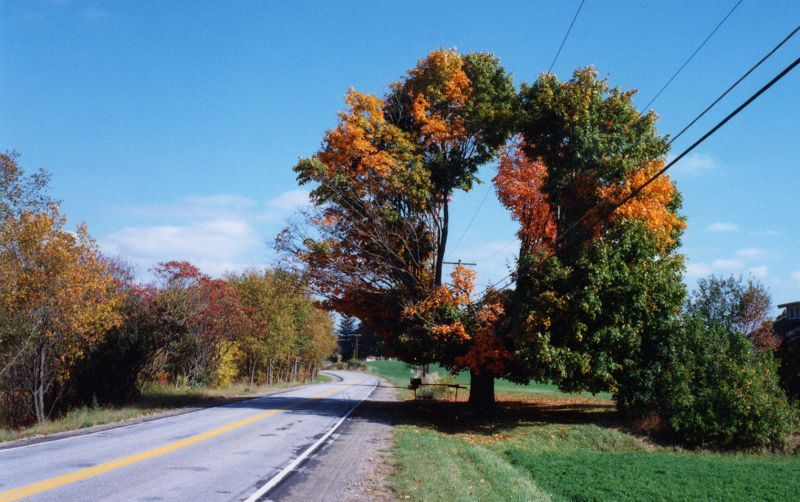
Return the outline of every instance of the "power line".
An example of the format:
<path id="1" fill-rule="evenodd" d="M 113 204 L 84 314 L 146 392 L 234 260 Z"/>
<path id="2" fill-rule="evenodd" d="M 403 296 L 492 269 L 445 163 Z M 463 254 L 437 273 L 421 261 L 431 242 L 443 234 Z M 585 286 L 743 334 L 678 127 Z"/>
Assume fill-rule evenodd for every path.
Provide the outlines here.
<path id="1" fill-rule="evenodd" d="M 556 62 L 574 25 L 577 18 L 586 0 L 582 0 L 577 10 L 561 43 L 559 47 L 549 68 L 547 73 L 551 73 L 552 69 Z"/>
<path id="2" fill-rule="evenodd" d="M 605 215 L 601 216 L 597 223 L 601 223 L 603 219 L 607 218 L 617 209 L 636 196 L 649 185 L 716 132 L 729 121 L 743 110 L 800 64 L 800 58 L 797 58 L 766 84 L 763 86 L 702 136 L 656 173 L 620 201 L 611 205 L 609 209 Z M 562 240 L 565 235 L 571 231 L 589 215 L 593 212 L 588 211 L 562 233 L 559 236 L 556 241 Z M 514 274 L 510 273 L 500 281 L 486 288 L 484 292 L 502 282 Z M 540 264 L 545 262 L 556 255 L 551 254 Z M 503 289 L 509 286 L 510 284 L 503 287 Z"/>
<path id="3" fill-rule="evenodd" d="M 682 71 L 703 47 L 739 6 L 744 0 L 739 0 L 733 7 L 716 26 L 703 41 L 668 80 L 663 86 L 643 109 L 647 110 L 652 104 L 672 82 Z"/>
<path id="4" fill-rule="evenodd" d="M 800 26 L 798 26 L 736 81 L 730 86 L 718 97 L 667 143 L 670 145 L 718 103 L 732 90 L 748 76 L 767 59 L 771 56 L 793 36 L 800 30 Z M 637 195 L 640 191 L 673 165 L 676 161 L 687 154 L 700 143 L 696 142 L 680 155 L 668 164 L 652 178 L 624 199 L 623 204 L 633 196 Z M 592 211 L 587 211 L 582 216 L 566 229 L 563 235 L 571 231 L 587 217 Z M 716 126 L 710 133 L 712 133 L 741 110 L 737 109 Z M 770 82 L 750 98 L 752 100 L 759 95 L 778 80 Z M 781 73 L 777 78 L 779 81 L 785 73 Z M 622 205 L 622 203 L 612 209 L 612 212 Z M 748 100 L 743 106 L 746 106 L 752 101 Z M 702 142 L 707 136 L 705 136 L 698 141 Z M 791 71 L 792 65 L 785 72 Z"/>
<path id="5" fill-rule="evenodd" d="M 800 30 L 800 24 L 756 63 L 749 69 L 737 80 L 730 86 L 698 115 L 680 131 L 670 139 L 668 145 L 670 145 L 680 137 L 685 132 L 690 128 L 737 86 L 764 62 L 770 57 Z"/>
<path id="6" fill-rule="evenodd" d="M 676 163 L 692 151 L 760 96 L 780 80 L 800 63 L 800 58 L 798 58 L 766 84 L 763 86 L 723 119 L 666 165 L 620 201 L 612 205 L 608 213 L 608 217 L 617 209 L 636 196 L 645 188 L 668 170 Z M 588 210 L 583 216 L 569 227 L 567 231 L 571 230 L 592 212 Z"/>
<path id="7" fill-rule="evenodd" d="M 551 73 L 552 69 L 556 62 L 569 36 L 577 18 L 586 0 L 582 0 L 578 8 L 558 49 L 550 66 L 547 73 Z M 460 243 L 473 223 L 476 217 L 486 200 L 492 188 L 488 188 L 480 204 L 476 210 L 466 228 L 455 244 L 454 248 L 457 248 Z"/>
<path id="8" fill-rule="evenodd" d="M 733 83 L 701 112 L 669 140 L 668 146 L 673 143 L 712 109 L 735 88 L 792 38 L 800 29 L 800 24 L 792 30 L 792 31 Z M 509 249 L 515 242 L 505 246 L 501 249 L 495 251 L 484 257 L 478 260 L 483 261 Z M 474 214 L 468 227 L 468 230 L 475 218 Z"/>
<path id="9" fill-rule="evenodd" d="M 457 249 L 459 245 L 471 227 L 475 220 L 478 214 L 486 201 L 488 197 L 489 193 L 491 193 L 492 189 L 491 185 L 489 185 L 479 205 L 470 220 L 467 226 L 453 247 L 453 249 Z"/>

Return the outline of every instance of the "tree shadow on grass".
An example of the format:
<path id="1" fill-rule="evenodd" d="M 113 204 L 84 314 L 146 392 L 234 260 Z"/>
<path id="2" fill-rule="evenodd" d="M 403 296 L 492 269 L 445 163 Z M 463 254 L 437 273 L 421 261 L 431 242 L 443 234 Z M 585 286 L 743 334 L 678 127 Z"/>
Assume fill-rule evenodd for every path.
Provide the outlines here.
<path id="1" fill-rule="evenodd" d="M 624 426 L 624 421 L 610 401 L 595 401 L 578 399 L 538 397 L 533 399 L 524 397 L 516 398 L 504 396 L 498 403 L 494 411 L 490 413 L 475 412 L 463 401 L 458 402 L 442 400 L 365 401 L 354 415 L 362 419 L 400 425 L 411 425 L 433 429 L 439 432 L 450 434 L 466 433 L 490 435 L 519 427 L 552 424 L 593 424 L 603 427 L 617 427 Z"/>

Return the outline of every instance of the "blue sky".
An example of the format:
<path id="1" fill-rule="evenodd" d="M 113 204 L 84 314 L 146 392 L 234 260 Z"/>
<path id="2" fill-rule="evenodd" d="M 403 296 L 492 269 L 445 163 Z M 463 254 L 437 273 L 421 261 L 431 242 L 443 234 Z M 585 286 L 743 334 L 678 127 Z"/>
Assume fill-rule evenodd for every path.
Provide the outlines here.
<path id="1" fill-rule="evenodd" d="M 579 1 L 472 2 L 142 2 L 0 1 L 0 149 L 17 149 L 27 169 L 43 167 L 53 173 L 53 188 L 71 222 L 85 221 L 105 252 L 123 255 L 144 273 L 155 261 L 187 258 L 212 274 L 271 262 L 271 241 L 289 214 L 305 201 L 306 193 L 297 186 L 291 168 L 299 157 L 314 154 L 325 130 L 334 126 L 347 87 L 378 94 L 432 49 L 455 47 L 462 52 L 491 51 L 512 71 L 516 83 L 531 82 L 549 66 Z M 674 168 L 673 176 L 684 196 L 688 226 L 682 251 L 688 256 L 687 284 L 709 273 L 755 274 L 770 286 L 776 303 L 800 299 L 800 233 L 798 223 L 800 184 L 800 70 L 790 75 Z M 735 0 L 663 2 L 587 0 L 553 71 L 564 79 L 578 66 L 594 65 L 617 86 L 640 89 L 635 103 L 643 107 L 734 4 Z M 746 0 L 655 103 L 661 132 L 675 132 L 800 22 L 800 4 L 795 0 Z M 514 226 L 487 184 L 454 197 L 451 258 L 477 261 L 481 283 L 502 278 L 515 252 Z M 800 54 L 800 36 L 796 37 L 673 147 L 679 152 Z M 490 181 L 495 167 L 485 166 L 481 178 Z M 468 231 L 467 224 L 486 195 L 486 200 Z"/>

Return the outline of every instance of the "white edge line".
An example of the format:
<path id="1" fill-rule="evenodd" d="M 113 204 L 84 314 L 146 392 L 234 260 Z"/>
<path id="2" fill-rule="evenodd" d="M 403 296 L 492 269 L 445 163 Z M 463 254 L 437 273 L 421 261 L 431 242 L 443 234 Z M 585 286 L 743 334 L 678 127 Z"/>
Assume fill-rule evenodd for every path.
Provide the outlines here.
<path id="1" fill-rule="evenodd" d="M 19 445 L 5 448 L 0 448 L 0 455 L 8 451 L 47 445 L 58 442 L 63 441 L 81 438 L 107 432 L 122 430 L 136 427 L 172 418 L 181 417 L 200 412 L 212 409 L 225 407 L 235 404 L 239 404 L 275 396 L 279 396 L 314 386 L 335 384 L 337 382 L 323 382 L 323 383 L 300 385 L 281 391 L 269 394 L 247 398 L 234 403 L 227 403 L 209 407 L 200 407 L 191 411 L 158 417 L 126 425 L 121 425 L 114 427 L 110 427 L 90 432 L 80 433 L 81 429 L 75 429 L 66 432 L 78 432 L 77 434 Z M 113 425 L 113 422 L 110 423 L 97 425 L 101 427 L 104 425 Z M 35 439 L 48 436 L 36 436 L 29 439 Z M 138 418 L 147 418 L 147 415 L 143 415 Z M 17 440 L 10 441 L 24 441 L 25 438 Z M 130 420 L 136 420 L 136 417 Z M 177 410 L 181 408 L 173 408 Z"/>
<path id="2" fill-rule="evenodd" d="M 370 392 L 357 403 L 343 416 L 321 437 L 313 444 L 303 452 L 259 489 L 247 498 L 245 502 L 256 502 L 274 488 L 293 471 L 298 466 L 312 454 L 335 432 L 363 401 L 370 397 L 379 383 L 376 378 L 376 382 Z"/>

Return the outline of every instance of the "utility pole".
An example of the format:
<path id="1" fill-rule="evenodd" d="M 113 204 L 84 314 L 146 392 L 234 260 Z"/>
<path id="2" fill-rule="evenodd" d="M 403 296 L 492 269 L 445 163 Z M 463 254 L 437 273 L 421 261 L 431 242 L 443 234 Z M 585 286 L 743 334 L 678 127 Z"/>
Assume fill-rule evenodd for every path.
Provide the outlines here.
<path id="1" fill-rule="evenodd" d="M 354 333 L 350 335 L 355 338 L 355 345 L 353 357 L 354 360 L 358 360 L 358 351 L 359 339 L 361 335 L 360 333 L 354 332 Z"/>
<path id="2" fill-rule="evenodd" d="M 461 266 L 477 266 L 477 264 L 475 263 L 467 262 L 463 262 L 460 258 L 457 262 L 449 261 L 444 261 L 441 263 L 446 264 Z"/>

